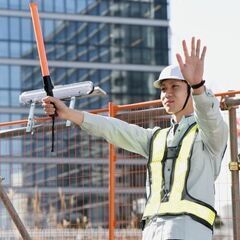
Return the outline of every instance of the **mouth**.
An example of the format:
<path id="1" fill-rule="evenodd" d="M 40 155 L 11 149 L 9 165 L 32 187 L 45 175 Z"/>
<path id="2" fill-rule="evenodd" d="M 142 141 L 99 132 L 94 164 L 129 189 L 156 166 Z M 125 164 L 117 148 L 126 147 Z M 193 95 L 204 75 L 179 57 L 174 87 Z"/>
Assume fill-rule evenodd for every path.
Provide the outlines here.
<path id="1" fill-rule="evenodd" d="M 165 105 L 169 105 L 175 102 L 172 100 L 167 100 L 165 103 Z"/>

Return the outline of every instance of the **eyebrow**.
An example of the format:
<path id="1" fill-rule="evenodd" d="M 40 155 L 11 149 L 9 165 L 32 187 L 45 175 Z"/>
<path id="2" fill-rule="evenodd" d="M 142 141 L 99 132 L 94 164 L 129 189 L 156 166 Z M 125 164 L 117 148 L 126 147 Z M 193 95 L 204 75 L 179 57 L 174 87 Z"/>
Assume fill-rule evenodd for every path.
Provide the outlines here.
<path id="1" fill-rule="evenodd" d="M 178 84 L 179 86 L 179 83 L 175 81 L 173 82 L 168 83 L 171 85 L 173 85 Z M 165 87 L 163 86 L 169 85 L 163 82 L 160 86 L 161 87 Z"/>

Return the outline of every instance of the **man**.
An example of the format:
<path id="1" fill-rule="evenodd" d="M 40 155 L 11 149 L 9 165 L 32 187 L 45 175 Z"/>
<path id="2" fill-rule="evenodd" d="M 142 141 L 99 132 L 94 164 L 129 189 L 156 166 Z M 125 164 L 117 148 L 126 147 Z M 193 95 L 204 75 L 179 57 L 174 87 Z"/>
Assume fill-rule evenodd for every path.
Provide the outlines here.
<path id="1" fill-rule="evenodd" d="M 169 66 L 162 71 L 158 80 L 154 81 L 154 86 L 161 89 L 161 100 L 166 111 L 172 115 L 172 126 L 167 129 L 145 129 L 113 118 L 94 115 L 89 113 L 70 109 L 60 100 L 50 97 L 43 98 L 43 106 L 48 116 L 57 113 L 60 118 L 73 121 L 90 134 L 103 137 L 109 142 L 127 150 L 137 153 L 149 159 L 148 163 L 147 180 L 146 186 L 147 190 L 147 203 L 142 219 L 144 240 L 167 240 L 171 239 L 192 240 L 212 240 L 212 231 L 216 213 L 214 209 L 214 182 L 219 173 L 222 159 L 227 143 L 227 127 L 222 118 L 219 108 L 219 103 L 212 93 L 204 85 L 203 76 L 204 62 L 206 47 L 201 51 L 200 40 L 195 43 L 195 38 L 192 38 L 190 54 L 185 41 L 183 40 L 184 62 L 180 54 L 176 54 L 179 66 Z"/>

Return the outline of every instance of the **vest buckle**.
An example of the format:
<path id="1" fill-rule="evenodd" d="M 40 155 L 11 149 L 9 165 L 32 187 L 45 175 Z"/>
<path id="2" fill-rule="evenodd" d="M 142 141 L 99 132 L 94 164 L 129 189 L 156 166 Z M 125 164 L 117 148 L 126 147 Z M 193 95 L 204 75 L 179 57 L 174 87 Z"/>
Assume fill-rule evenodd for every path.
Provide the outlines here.
<path id="1" fill-rule="evenodd" d="M 240 162 L 231 161 L 229 164 L 229 170 L 232 171 L 240 171 Z"/>

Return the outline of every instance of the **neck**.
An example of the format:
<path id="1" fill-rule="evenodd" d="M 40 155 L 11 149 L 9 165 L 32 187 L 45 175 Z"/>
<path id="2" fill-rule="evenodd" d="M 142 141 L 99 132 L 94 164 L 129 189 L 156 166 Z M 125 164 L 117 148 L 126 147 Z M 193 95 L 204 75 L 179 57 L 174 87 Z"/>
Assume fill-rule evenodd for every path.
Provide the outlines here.
<path id="1" fill-rule="evenodd" d="M 193 112 L 194 111 L 190 109 L 188 110 L 186 109 L 185 111 L 185 109 L 177 113 L 172 115 L 173 118 L 176 123 L 179 123 L 181 120 L 183 116 L 187 116 L 192 114 Z"/>

